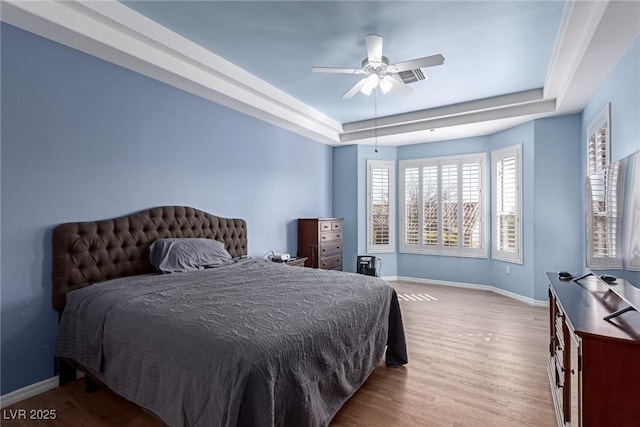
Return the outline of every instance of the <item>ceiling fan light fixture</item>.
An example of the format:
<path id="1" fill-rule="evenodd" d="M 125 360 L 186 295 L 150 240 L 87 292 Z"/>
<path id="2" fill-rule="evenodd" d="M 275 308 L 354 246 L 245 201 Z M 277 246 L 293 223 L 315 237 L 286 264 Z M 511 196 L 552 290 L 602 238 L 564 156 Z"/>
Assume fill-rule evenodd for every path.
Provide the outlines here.
<path id="1" fill-rule="evenodd" d="M 370 86 L 367 81 L 362 87 L 360 90 L 362 93 L 368 96 L 370 96 L 374 87 Z"/>
<path id="2" fill-rule="evenodd" d="M 391 89 L 392 87 L 392 83 L 388 80 L 393 77 L 384 76 L 380 79 L 379 84 L 380 88 L 383 93 L 384 94 L 388 93 Z"/>
<path id="3" fill-rule="evenodd" d="M 375 73 L 371 73 L 365 80 L 365 84 L 362 86 L 361 91 L 364 95 L 370 96 L 373 89 L 375 89 L 378 85 L 381 80 L 379 76 Z"/>

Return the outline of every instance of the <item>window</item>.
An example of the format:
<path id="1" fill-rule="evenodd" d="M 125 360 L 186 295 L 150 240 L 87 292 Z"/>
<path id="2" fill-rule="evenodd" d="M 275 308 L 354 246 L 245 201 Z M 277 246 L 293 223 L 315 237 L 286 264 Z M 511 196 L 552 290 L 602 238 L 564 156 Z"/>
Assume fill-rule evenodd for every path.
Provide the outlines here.
<path id="1" fill-rule="evenodd" d="M 486 207 L 484 186 L 485 154 L 474 154 L 470 155 L 400 161 L 401 197 L 400 252 L 424 253 L 439 255 L 481 257 L 486 256 L 486 227 L 485 223 Z"/>
<path id="2" fill-rule="evenodd" d="M 515 145 L 492 153 L 493 179 L 493 239 L 492 258 L 522 264 L 522 238 L 521 215 L 522 210 L 521 193 L 521 145 Z"/>
<path id="3" fill-rule="evenodd" d="M 587 129 L 587 220 L 588 224 L 587 255 L 587 268 L 622 268 L 621 249 L 621 232 L 620 228 L 621 216 L 619 209 L 618 188 L 620 171 L 617 163 L 610 167 L 610 104 L 607 104 L 603 110 L 592 120 Z"/>
<path id="4" fill-rule="evenodd" d="M 393 161 L 379 161 L 367 160 L 367 195 L 368 217 L 367 224 L 368 228 L 367 235 L 367 249 L 369 253 L 391 252 L 395 251 L 394 233 L 395 219 L 394 211 L 395 207 L 395 166 Z"/>

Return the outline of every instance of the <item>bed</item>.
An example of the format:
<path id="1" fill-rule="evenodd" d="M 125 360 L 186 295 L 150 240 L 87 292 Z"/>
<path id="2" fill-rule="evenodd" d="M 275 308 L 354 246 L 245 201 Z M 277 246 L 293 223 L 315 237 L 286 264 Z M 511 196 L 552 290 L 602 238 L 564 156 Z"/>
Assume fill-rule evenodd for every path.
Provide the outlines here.
<path id="1" fill-rule="evenodd" d="M 403 326 L 396 293 L 387 282 L 373 277 L 342 272 L 293 267 L 271 262 L 242 259 L 247 255 L 247 228 L 245 220 L 220 218 L 192 207 L 159 207 L 110 220 L 61 224 L 53 231 L 53 307 L 61 313 L 55 355 L 60 360 L 82 370 L 123 397 L 151 411 L 169 426 L 326 426 L 341 407 L 363 383 L 384 357 L 388 367 L 408 363 Z M 232 260 L 217 267 L 161 275 L 148 259 L 152 242 L 176 239 L 211 239 L 222 243 Z"/>

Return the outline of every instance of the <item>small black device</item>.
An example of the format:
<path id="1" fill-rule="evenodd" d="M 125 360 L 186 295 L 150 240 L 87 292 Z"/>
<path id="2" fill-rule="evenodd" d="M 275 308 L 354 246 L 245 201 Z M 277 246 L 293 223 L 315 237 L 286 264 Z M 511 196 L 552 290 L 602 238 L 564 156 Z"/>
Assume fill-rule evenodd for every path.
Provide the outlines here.
<path id="1" fill-rule="evenodd" d="M 377 276 L 376 265 L 376 256 L 357 256 L 357 273 L 372 276 Z"/>
<path id="2" fill-rule="evenodd" d="M 571 280 L 573 279 L 573 275 L 571 273 L 564 271 L 560 271 L 558 274 L 559 279 L 562 280 Z"/>
<path id="3" fill-rule="evenodd" d="M 599 277 L 608 284 L 616 284 L 616 282 L 617 278 L 613 276 L 607 275 L 603 275 Z"/>

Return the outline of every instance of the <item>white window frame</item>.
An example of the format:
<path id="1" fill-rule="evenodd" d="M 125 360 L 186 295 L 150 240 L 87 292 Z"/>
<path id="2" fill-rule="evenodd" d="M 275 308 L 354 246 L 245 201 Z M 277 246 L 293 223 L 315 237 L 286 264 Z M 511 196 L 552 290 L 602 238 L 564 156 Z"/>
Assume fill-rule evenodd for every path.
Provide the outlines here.
<path id="1" fill-rule="evenodd" d="M 522 144 L 518 144 L 498 150 L 492 152 L 492 253 L 492 258 L 498 260 L 519 264 L 523 264 L 523 248 L 522 215 L 523 211 L 522 206 Z M 499 241 L 497 234 L 499 227 L 498 221 L 500 217 L 497 204 L 499 196 L 497 186 L 497 166 L 500 161 L 512 157 L 516 157 L 515 167 L 516 167 L 516 228 L 516 246 L 513 251 L 501 250 L 498 245 Z"/>
<path id="2" fill-rule="evenodd" d="M 395 211 L 396 207 L 395 200 L 395 161 L 371 160 L 367 160 L 367 253 L 391 253 L 395 252 Z M 389 222 L 389 237 L 388 244 L 376 244 L 372 241 L 373 229 L 372 182 L 372 169 L 387 169 L 389 180 L 388 184 Z"/>
<path id="3" fill-rule="evenodd" d="M 400 242 L 399 253 L 413 253 L 443 256 L 487 258 L 487 237 L 489 212 L 486 152 L 460 155 L 399 161 L 400 170 L 399 177 L 400 181 L 399 190 L 400 210 L 399 235 Z M 434 166 L 438 166 L 438 203 L 440 211 L 442 204 L 442 166 L 454 164 L 461 166 L 472 162 L 478 162 L 480 166 L 480 224 L 479 248 L 465 248 L 462 243 L 464 239 L 459 237 L 457 246 L 447 246 L 443 245 L 441 213 L 438 213 L 437 245 L 425 245 L 423 241 L 424 236 L 423 227 L 424 211 L 422 173 L 419 174 L 419 200 L 418 245 L 407 245 L 405 241 L 405 171 L 409 168 L 421 168 Z M 462 236 L 462 228 L 463 215 L 459 214 L 459 228 L 458 236 Z M 458 171 L 458 185 L 462 185 L 463 180 L 461 178 L 463 170 L 459 166 Z M 457 191 L 460 209 L 462 209 L 462 191 Z"/>

